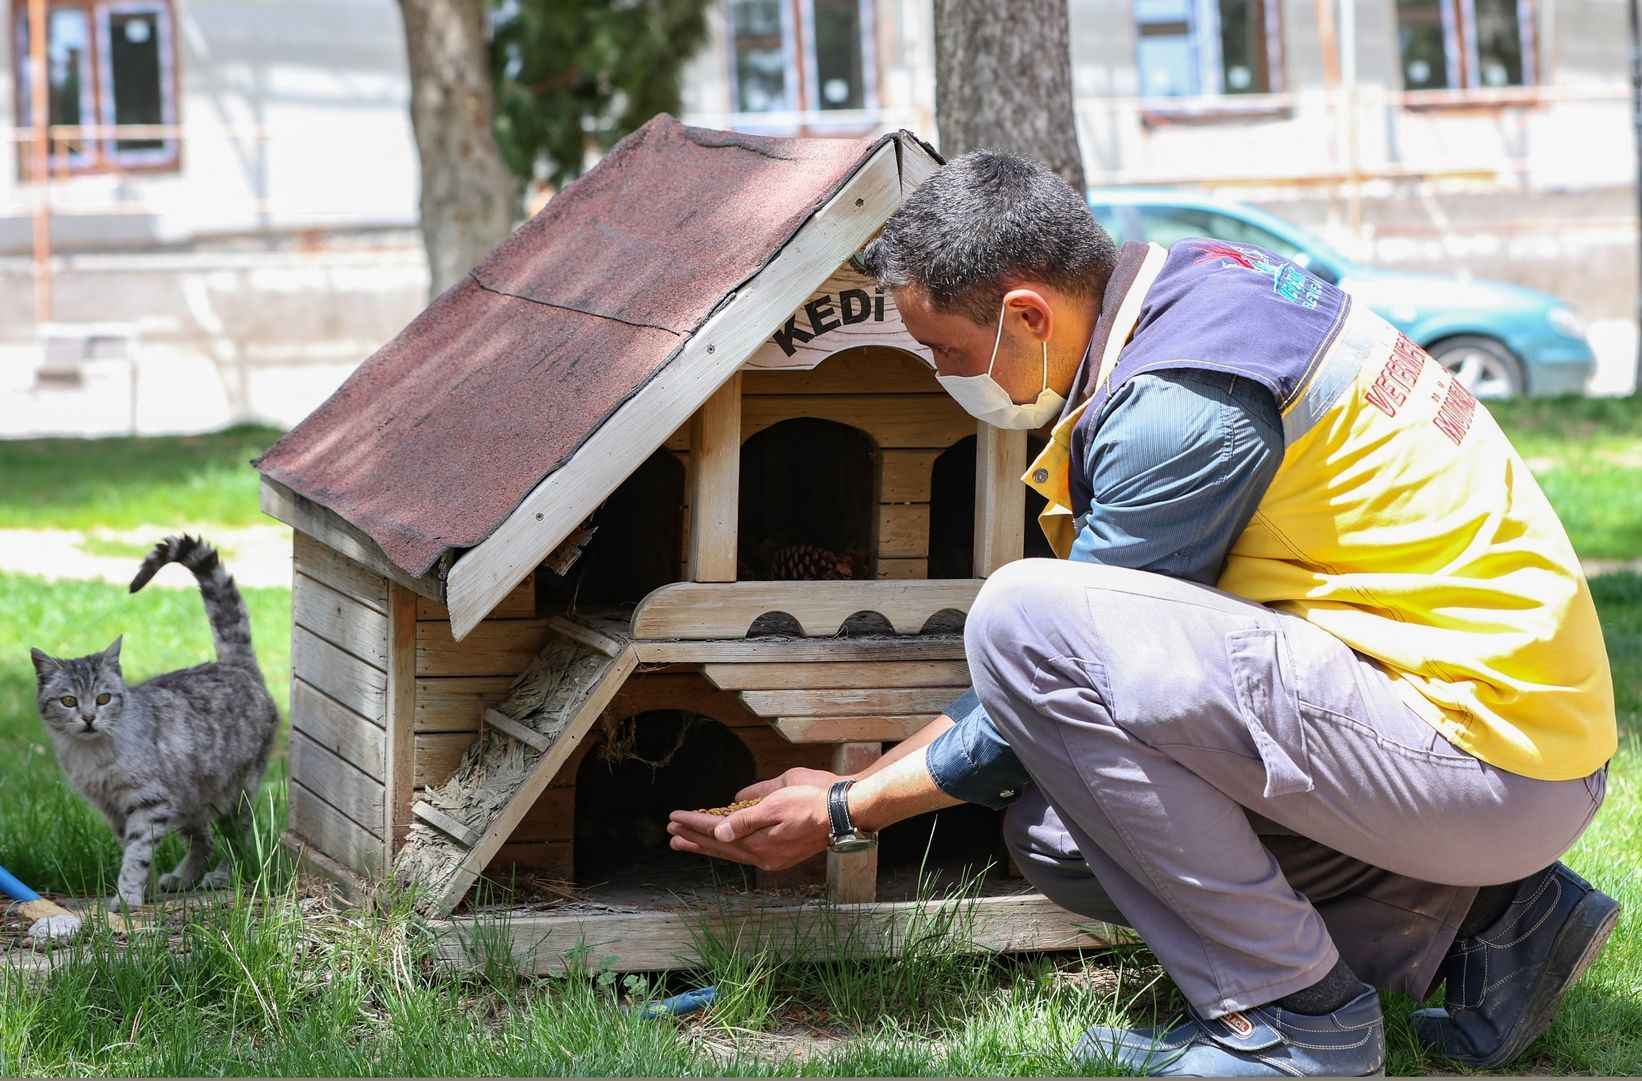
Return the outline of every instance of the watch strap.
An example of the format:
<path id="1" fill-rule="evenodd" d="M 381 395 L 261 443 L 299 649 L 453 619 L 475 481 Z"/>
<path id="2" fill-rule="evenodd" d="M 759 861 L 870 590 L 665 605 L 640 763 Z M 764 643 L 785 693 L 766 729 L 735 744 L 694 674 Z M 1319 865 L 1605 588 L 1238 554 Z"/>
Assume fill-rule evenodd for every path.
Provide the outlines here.
<path id="1" fill-rule="evenodd" d="M 835 840 L 852 832 L 854 828 L 848 812 L 847 791 L 855 783 L 853 779 L 845 779 L 835 782 L 830 788 L 828 794 L 828 809 L 831 839 Z"/>

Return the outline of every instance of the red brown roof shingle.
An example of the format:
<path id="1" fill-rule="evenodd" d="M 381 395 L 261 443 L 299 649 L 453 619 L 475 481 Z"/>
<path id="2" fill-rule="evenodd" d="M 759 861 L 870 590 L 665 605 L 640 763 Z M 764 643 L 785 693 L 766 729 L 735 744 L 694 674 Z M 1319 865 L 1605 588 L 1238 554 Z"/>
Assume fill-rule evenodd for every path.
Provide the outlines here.
<path id="1" fill-rule="evenodd" d="M 335 512 L 371 537 L 394 564 L 411 575 L 423 575 L 448 550 L 472 547 L 485 539 L 540 480 L 562 465 L 617 407 L 659 371 L 725 296 L 753 275 L 884 140 L 779 139 L 688 127 L 663 114 L 623 141 L 599 165 L 562 192 L 353 373 L 337 392 L 254 463 L 264 475 Z"/>

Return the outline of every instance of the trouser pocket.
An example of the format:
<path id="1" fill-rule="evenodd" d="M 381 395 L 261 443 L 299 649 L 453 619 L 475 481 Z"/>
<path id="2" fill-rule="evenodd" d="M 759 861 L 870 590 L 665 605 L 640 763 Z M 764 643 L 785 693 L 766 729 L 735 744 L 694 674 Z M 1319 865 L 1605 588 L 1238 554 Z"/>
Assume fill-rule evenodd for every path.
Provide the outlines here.
<path id="1" fill-rule="evenodd" d="M 1233 682 L 1242 719 L 1267 775 L 1263 796 L 1269 798 L 1312 791 L 1315 787 L 1297 698 L 1292 680 L 1284 679 L 1283 644 L 1278 634 L 1271 629 L 1255 628 L 1228 632 L 1226 636 L 1227 665 Z"/>

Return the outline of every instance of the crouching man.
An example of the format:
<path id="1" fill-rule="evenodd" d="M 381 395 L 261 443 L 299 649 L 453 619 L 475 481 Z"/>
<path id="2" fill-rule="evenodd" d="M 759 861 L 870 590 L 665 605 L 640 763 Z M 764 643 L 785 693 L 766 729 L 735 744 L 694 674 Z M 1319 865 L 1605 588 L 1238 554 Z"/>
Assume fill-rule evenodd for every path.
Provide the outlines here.
<path id="1" fill-rule="evenodd" d="M 1070 911 L 1136 928 L 1187 998 L 1189 1017 L 1168 1031 L 1092 1029 L 1081 1048 L 1145 1073 L 1362 1075 L 1384 1070 L 1384 1027 L 1377 987 L 1423 998 L 1443 982 L 1446 1006 L 1416 1011 L 1413 1031 L 1434 1050 L 1477 1068 L 1511 1062 L 1550 1024 L 1561 997 L 1601 950 L 1619 906 L 1558 862 L 1600 806 L 1617 737 L 1610 671 L 1589 590 L 1562 526 L 1493 419 L 1453 377 L 1366 307 L 1269 251 L 1201 239 L 1117 248 L 1068 186 L 1034 161 L 975 152 L 950 162 L 907 199 L 864 254 L 915 337 L 932 349 L 942 386 L 977 419 L 1009 429 L 1055 424 L 1051 441 L 1024 478 L 1050 502 L 1042 522 L 1059 559 L 1016 561 L 987 580 L 965 625 L 972 688 L 942 717 L 854 778 L 798 769 L 739 794 L 764 801 L 723 821 L 682 811 L 672 815 L 673 848 L 779 868 L 917 813 L 964 801 L 1007 807 L 1006 838 L 1029 880 Z"/>

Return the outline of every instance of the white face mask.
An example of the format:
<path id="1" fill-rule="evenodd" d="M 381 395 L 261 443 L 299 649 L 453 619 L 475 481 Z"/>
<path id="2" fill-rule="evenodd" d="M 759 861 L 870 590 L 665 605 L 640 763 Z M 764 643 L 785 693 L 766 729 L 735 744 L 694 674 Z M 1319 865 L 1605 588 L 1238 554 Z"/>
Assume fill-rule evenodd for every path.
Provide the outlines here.
<path id="1" fill-rule="evenodd" d="M 968 414 L 995 427 L 1006 429 L 1037 429 L 1057 416 L 1065 404 L 1065 398 L 1049 389 L 1047 381 L 1047 341 L 1043 342 L 1043 386 L 1034 402 L 1026 404 L 1015 404 L 1007 392 L 991 375 L 1001 341 L 1001 335 L 1006 308 L 1001 308 L 993 352 L 986 373 L 972 376 L 937 375 L 938 382 Z"/>

